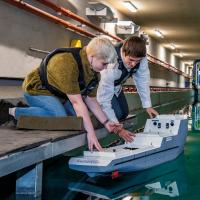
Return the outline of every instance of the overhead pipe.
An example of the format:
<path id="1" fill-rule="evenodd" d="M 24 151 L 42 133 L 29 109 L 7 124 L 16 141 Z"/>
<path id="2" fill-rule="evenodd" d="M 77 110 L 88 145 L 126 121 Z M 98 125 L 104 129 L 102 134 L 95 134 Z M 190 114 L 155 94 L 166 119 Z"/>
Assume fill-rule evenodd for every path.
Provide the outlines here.
<path id="1" fill-rule="evenodd" d="M 35 48 L 31 47 L 30 46 L 29 50 L 41 53 L 48 54 L 51 52 L 49 51 L 47 51 Z"/>
<path id="2" fill-rule="evenodd" d="M 71 18 L 81 23 L 86 25 L 91 28 L 99 32 L 109 36 L 119 42 L 121 42 L 124 40 L 120 38 L 114 35 L 113 35 L 106 31 L 96 26 L 85 19 L 79 16 L 67 9 L 61 6 L 58 6 L 52 2 L 51 2 L 48 0 L 35 0 L 37 1 L 56 11 L 57 12 L 59 12 L 66 16 Z"/>
<path id="3" fill-rule="evenodd" d="M 171 65 L 170 64 L 158 59 L 158 58 L 153 57 L 153 56 L 148 54 L 148 58 L 149 58 L 148 60 L 152 63 L 160 65 L 166 69 L 169 69 L 167 70 L 172 71 L 179 75 L 181 75 L 185 77 L 186 78 L 191 79 L 191 78 L 190 76 L 186 74 L 182 71 Z"/>
<path id="4" fill-rule="evenodd" d="M 21 0 L 4 0 L 4 1 L 13 5 L 19 8 L 23 9 L 32 13 L 38 16 L 40 16 L 49 20 L 53 21 L 58 24 L 62 25 L 67 28 L 71 30 L 82 34 L 91 38 L 96 36 L 96 35 L 90 32 L 84 30 L 68 22 L 53 15 L 46 12 L 31 5 Z"/>

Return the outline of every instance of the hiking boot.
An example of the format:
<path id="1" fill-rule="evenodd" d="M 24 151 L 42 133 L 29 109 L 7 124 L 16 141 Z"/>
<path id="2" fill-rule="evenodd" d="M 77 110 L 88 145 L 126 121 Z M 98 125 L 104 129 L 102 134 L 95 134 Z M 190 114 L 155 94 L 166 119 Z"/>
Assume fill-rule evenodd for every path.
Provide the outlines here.
<path id="1" fill-rule="evenodd" d="M 14 105 L 13 104 L 9 102 L 4 100 L 0 100 L 0 126 L 3 124 L 12 120 L 14 120 L 14 117 L 10 115 L 9 114 L 9 108 L 12 108 L 16 106 Z"/>

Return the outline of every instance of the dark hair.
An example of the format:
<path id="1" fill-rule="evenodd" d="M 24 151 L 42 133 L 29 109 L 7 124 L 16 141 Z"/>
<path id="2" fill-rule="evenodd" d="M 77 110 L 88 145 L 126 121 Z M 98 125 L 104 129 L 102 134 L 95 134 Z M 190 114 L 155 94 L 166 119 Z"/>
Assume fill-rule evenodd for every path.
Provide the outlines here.
<path id="1" fill-rule="evenodd" d="M 125 56 L 138 57 L 145 57 L 146 55 L 146 45 L 145 41 L 141 38 L 137 36 L 132 36 L 128 38 L 124 41 L 122 48 L 122 50 L 125 54 Z"/>

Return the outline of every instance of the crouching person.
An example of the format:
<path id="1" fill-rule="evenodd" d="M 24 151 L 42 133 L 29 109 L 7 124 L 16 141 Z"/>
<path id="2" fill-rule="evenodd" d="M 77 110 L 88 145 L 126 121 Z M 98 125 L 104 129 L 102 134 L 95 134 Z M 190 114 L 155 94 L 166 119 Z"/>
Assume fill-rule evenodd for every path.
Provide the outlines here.
<path id="1" fill-rule="evenodd" d="M 128 78 L 133 78 L 142 103 L 143 109 L 144 107 L 151 118 L 159 114 L 153 107 L 152 109 L 150 94 L 150 86 L 149 88 L 150 80 L 150 75 L 146 53 L 146 47 L 145 42 L 142 38 L 135 36 L 131 36 L 122 43 L 118 43 L 115 48 L 117 52 L 118 56 L 118 62 L 114 64 L 110 64 L 106 69 L 101 71 L 101 80 L 99 84 L 97 95 L 97 99 L 101 106 L 104 112 L 111 121 L 117 122 L 126 118 L 129 113 L 128 104 L 123 91 L 122 87 Z"/>
<path id="2" fill-rule="evenodd" d="M 114 63 L 117 58 L 117 54 L 113 45 L 107 38 L 100 36 L 92 39 L 86 47 L 80 48 L 66 48 L 56 49 L 44 58 L 39 67 L 32 71 L 25 79 L 23 84 L 24 96 L 29 106 L 24 108 L 20 107 L 8 108 L 7 117 L 9 120 L 11 115 L 17 120 L 21 115 L 27 116 L 60 117 L 71 115 L 81 116 L 83 119 L 84 126 L 87 133 L 88 146 L 91 151 L 94 147 L 101 152 L 102 148 L 98 141 L 89 115 L 88 108 L 106 128 L 110 132 L 114 131 L 119 133 L 122 128 L 120 124 L 109 121 L 96 99 L 96 93 L 98 85 L 98 80 L 99 72 L 107 67 L 108 63 Z M 127 131 L 119 135 L 129 142 L 133 140 L 133 134 Z"/>

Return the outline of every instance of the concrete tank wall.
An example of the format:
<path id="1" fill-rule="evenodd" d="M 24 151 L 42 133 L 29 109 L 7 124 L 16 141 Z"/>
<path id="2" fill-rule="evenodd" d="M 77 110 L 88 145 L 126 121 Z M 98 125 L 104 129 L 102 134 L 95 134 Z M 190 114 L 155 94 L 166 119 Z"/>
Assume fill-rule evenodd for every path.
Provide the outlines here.
<path id="1" fill-rule="evenodd" d="M 165 92 L 151 92 L 151 96 L 152 106 L 155 107 L 166 104 L 170 104 L 174 102 L 184 100 L 193 98 L 194 94 L 193 90 L 186 90 L 188 91 Z M 136 93 L 125 93 L 128 104 L 130 113 L 131 112 L 134 112 L 142 109 L 142 106 L 140 98 L 138 94 Z"/>

